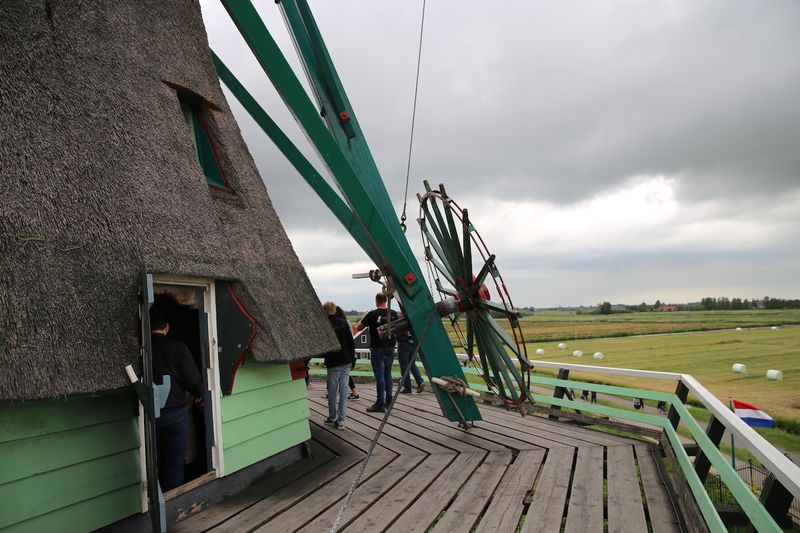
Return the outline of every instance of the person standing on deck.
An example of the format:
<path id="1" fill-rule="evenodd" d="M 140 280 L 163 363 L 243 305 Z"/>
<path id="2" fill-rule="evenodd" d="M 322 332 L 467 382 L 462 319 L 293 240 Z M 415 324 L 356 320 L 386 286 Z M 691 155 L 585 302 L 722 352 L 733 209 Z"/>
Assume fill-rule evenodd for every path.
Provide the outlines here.
<path id="1" fill-rule="evenodd" d="M 360 399 L 360 396 L 354 382 L 352 375 L 349 375 L 349 383 L 350 393 L 348 397 L 348 400 Z M 351 339 L 353 334 L 352 327 L 347 319 L 346 313 L 338 306 L 336 306 L 336 311 L 334 315 L 346 321 L 350 329 Z M 354 355 L 354 361 L 351 369 L 355 367 L 357 356 Z"/>
<path id="2" fill-rule="evenodd" d="M 356 331 L 361 331 L 369 327 L 370 341 L 371 362 L 374 376 L 376 381 L 377 397 L 375 404 L 367 408 L 367 412 L 385 412 L 385 406 L 391 403 L 392 395 L 392 367 L 395 350 L 395 342 L 394 335 L 388 335 L 386 339 L 381 339 L 378 333 L 378 327 L 397 320 L 397 312 L 389 309 L 387 296 L 381 292 L 375 296 L 376 309 L 366 313 L 356 325 Z"/>
<path id="3" fill-rule="evenodd" d="M 417 345 L 416 339 L 411 331 L 407 331 L 398 336 L 397 352 L 400 365 L 400 369 L 401 375 L 404 375 L 407 367 L 411 366 L 410 375 L 406 376 L 405 380 L 398 385 L 402 387 L 401 393 L 408 394 L 412 392 L 411 387 L 411 374 L 414 378 L 417 386 L 417 392 L 420 393 L 424 390 L 425 384 L 420 372 L 415 363 L 411 365 L 412 356 Z"/>
<path id="4" fill-rule="evenodd" d="M 340 350 L 325 353 L 325 365 L 327 369 L 328 404 L 329 414 L 324 423 L 333 425 L 338 429 L 344 429 L 348 397 L 348 381 L 350 370 L 355 362 L 355 347 L 349 323 L 336 315 L 337 306 L 334 302 L 328 301 L 323 304 L 323 308 L 327 314 L 339 342 Z"/>
<path id="5" fill-rule="evenodd" d="M 189 431 L 189 421 L 187 409 L 187 391 L 199 402 L 203 395 L 201 375 L 186 344 L 181 341 L 166 337 L 171 327 L 160 311 L 153 309 L 150 314 L 154 382 L 159 385 L 163 384 L 163 376 L 170 375 L 170 388 L 166 402 L 155 422 L 156 432 L 158 476 L 162 491 L 166 492 L 183 484 L 184 478 L 185 454 Z"/>

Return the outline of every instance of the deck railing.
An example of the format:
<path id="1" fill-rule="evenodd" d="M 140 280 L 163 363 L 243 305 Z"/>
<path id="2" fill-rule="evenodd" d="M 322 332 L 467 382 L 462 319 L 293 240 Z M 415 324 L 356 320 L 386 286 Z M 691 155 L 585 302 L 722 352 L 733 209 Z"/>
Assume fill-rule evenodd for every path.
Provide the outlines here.
<path id="1" fill-rule="evenodd" d="M 537 404 L 548 404 L 557 409 L 567 408 L 622 420 L 651 425 L 661 430 L 661 444 L 667 457 L 681 472 L 692 494 L 682 495 L 676 490 L 676 497 L 690 498 L 710 531 L 727 532 L 726 523 L 736 523 L 736 514 L 745 513 L 746 521 L 759 531 L 781 531 L 776 520 L 782 520 L 793 498 L 800 500 L 800 468 L 739 418 L 691 375 L 684 374 L 531 360 L 533 367 L 554 369 L 558 374 L 557 378 L 538 375 L 532 377 L 532 385 L 553 387 L 553 397 L 532 392 Z M 772 475 L 764 485 L 759 498 L 743 481 L 719 449 L 721 439 L 726 430 L 734 436 L 735 446 L 749 450 Z M 571 400 L 563 392 L 568 389 L 586 390 L 613 396 L 650 400 L 670 404 L 670 411 L 666 417 L 602 405 Z M 568 378 L 571 372 L 631 377 L 676 382 L 675 393 L 600 384 Z M 737 509 L 721 513 L 712 501 L 703 484 L 711 467 L 715 469 L 720 479 L 732 494 L 741 512 Z M 692 415 L 685 403 L 690 392 L 712 414 L 705 431 Z M 676 430 L 681 423 L 687 428 L 697 446 L 684 446 Z M 470 388 L 484 392 L 490 392 L 484 383 L 469 382 Z M 354 371 L 353 375 L 369 377 L 373 374 L 368 371 Z M 479 374 L 475 368 L 464 368 L 465 375 Z M 324 369 L 312 367 L 311 374 L 324 374 Z M 399 364 L 395 361 L 394 377 L 400 377 Z M 690 458 L 690 454 L 696 455 L 693 462 Z M 322 364 L 322 359 L 311 361 Z M 368 356 L 367 350 L 359 356 Z"/>

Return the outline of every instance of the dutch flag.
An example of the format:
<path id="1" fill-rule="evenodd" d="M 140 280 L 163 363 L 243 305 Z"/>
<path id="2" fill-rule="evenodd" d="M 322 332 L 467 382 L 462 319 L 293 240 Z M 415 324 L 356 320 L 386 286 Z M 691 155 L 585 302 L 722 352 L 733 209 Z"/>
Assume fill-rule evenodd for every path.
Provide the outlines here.
<path id="1" fill-rule="evenodd" d="M 766 413 L 754 406 L 750 404 L 736 400 L 732 400 L 734 410 L 735 414 L 741 418 L 744 422 L 753 427 L 760 427 L 771 428 L 775 426 L 774 420 Z"/>

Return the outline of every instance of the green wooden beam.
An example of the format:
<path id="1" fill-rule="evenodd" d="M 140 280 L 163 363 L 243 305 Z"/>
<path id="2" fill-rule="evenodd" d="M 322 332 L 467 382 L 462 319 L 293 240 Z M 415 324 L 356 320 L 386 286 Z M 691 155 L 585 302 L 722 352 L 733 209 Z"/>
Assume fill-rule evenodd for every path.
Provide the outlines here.
<path id="1" fill-rule="evenodd" d="M 420 340 L 420 357 L 429 375 L 438 377 L 449 376 L 464 378 L 461 366 L 438 316 L 433 299 L 424 282 L 424 276 L 403 234 L 379 175 L 363 168 L 368 151 L 365 142 L 357 153 L 345 150 L 346 145 L 340 144 L 328 129 L 280 50 L 249 0 L 222 0 L 223 4 L 265 72 L 330 171 L 355 217 L 361 225 L 367 238 L 367 252 L 384 274 L 388 275 L 394 283 L 409 321 Z M 445 415 L 452 421 L 460 420 L 459 411 L 469 420 L 481 420 L 475 401 L 469 397 L 458 397 L 453 399 L 433 388 Z M 427 335 L 422 335 L 430 318 L 435 315 Z M 302 39 L 302 34 L 292 34 L 295 39 Z"/>
<path id="2" fill-rule="evenodd" d="M 212 57 L 219 77 L 244 108 L 309 185 L 331 211 L 359 245 L 370 257 L 374 262 L 380 260 L 374 253 L 363 228 L 350 208 L 278 126 L 232 73 L 218 56 L 212 50 Z"/>

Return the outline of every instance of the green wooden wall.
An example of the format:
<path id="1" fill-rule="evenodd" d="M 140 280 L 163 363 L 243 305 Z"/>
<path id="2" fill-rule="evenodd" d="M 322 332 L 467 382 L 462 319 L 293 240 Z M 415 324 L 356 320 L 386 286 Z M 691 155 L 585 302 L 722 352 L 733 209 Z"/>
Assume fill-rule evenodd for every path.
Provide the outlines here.
<path id="1" fill-rule="evenodd" d="M 7 403 L 0 404 L 0 531 L 27 532 L 58 531 L 88 531 L 113 522 L 140 511 L 139 437 L 132 392 L 128 392 L 92 398 L 73 398 L 66 401 Z"/>
<path id="2" fill-rule="evenodd" d="M 310 439 L 309 413 L 305 380 L 292 380 L 288 364 L 274 364 L 254 362 L 250 357 L 237 371 L 232 394 L 221 399 L 221 408 L 225 471 L 227 475 Z"/>

